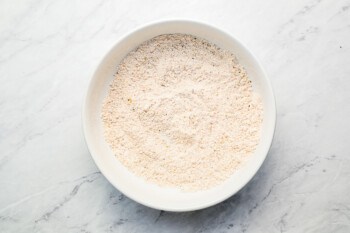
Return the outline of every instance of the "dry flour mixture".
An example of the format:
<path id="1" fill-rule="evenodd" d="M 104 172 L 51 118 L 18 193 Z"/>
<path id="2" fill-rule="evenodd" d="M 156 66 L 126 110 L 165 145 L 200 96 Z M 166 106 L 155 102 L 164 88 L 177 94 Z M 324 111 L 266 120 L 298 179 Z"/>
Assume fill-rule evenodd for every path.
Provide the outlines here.
<path id="1" fill-rule="evenodd" d="M 235 171 L 255 150 L 259 142 L 263 110 L 260 97 L 253 93 L 251 83 L 244 68 L 240 65 L 234 55 L 205 40 L 190 35 L 178 34 L 167 34 L 158 36 L 144 43 L 128 54 L 120 64 L 114 80 L 110 86 L 110 91 L 104 102 L 102 110 L 105 138 L 120 162 L 136 175 L 161 186 L 173 187 L 193 191 L 207 189 L 219 184 L 232 175 Z"/>

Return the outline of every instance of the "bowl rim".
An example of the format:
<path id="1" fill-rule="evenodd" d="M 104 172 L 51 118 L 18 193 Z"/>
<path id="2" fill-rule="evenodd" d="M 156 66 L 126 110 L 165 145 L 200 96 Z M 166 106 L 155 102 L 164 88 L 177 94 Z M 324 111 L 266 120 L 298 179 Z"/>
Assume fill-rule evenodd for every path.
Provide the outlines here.
<path id="1" fill-rule="evenodd" d="M 212 24 L 196 20 L 183 18 L 179 19 L 178 18 L 172 19 L 168 19 L 153 21 L 139 26 L 134 29 L 129 31 L 119 38 L 108 50 L 103 57 L 99 60 L 91 78 L 90 79 L 83 103 L 82 116 L 82 125 L 85 142 L 91 156 L 97 167 L 106 179 L 119 191 L 134 201 L 148 207 L 160 210 L 175 212 L 183 212 L 203 209 L 218 204 L 236 194 L 251 181 L 261 167 L 265 160 L 271 147 L 275 133 L 277 113 L 276 106 L 276 101 L 273 88 L 265 70 L 260 61 L 237 37 L 233 36 L 225 30 Z M 254 167 L 256 169 L 251 174 L 238 188 L 234 189 L 226 195 L 211 201 L 206 202 L 201 205 L 178 208 L 171 208 L 147 202 L 146 200 L 138 198 L 136 195 L 127 191 L 119 186 L 115 179 L 110 176 L 105 168 L 100 163 L 96 154 L 92 153 L 91 144 L 92 143 L 87 136 L 87 121 L 86 121 L 88 101 L 89 96 L 93 89 L 93 84 L 96 79 L 97 81 L 97 73 L 100 67 L 106 59 L 119 44 L 133 34 L 146 28 L 169 23 L 184 23 L 195 24 L 213 29 L 226 36 L 242 47 L 245 51 L 256 63 L 263 75 L 261 77 L 264 81 L 271 97 L 271 117 L 270 121 L 271 129 L 269 135 L 263 135 L 268 137 L 268 144 L 263 152 L 264 157 L 260 161 L 258 165 Z"/>

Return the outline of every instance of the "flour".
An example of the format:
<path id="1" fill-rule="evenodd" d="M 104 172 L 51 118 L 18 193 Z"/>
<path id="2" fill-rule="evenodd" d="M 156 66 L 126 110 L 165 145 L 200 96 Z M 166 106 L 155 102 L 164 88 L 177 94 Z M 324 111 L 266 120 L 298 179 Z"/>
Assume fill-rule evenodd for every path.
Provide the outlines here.
<path id="1" fill-rule="evenodd" d="M 120 162 L 136 175 L 161 186 L 174 187 L 184 190 L 196 191 L 210 188 L 223 182 L 235 172 L 255 150 L 259 142 L 263 111 L 260 97 L 253 93 L 251 83 L 244 68 L 240 65 L 234 55 L 204 40 L 190 35 L 178 34 L 167 34 L 158 36 L 144 43 L 128 54 L 120 64 L 114 80 L 110 86 L 110 91 L 104 102 L 102 110 L 105 138 Z"/>

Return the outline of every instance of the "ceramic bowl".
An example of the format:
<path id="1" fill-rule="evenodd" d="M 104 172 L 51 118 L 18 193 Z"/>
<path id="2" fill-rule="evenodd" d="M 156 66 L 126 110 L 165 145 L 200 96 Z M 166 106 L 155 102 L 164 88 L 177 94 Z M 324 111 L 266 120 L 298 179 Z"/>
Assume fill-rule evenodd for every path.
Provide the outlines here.
<path id="1" fill-rule="evenodd" d="M 275 102 L 272 88 L 264 70 L 258 61 L 245 46 L 231 35 L 216 27 L 202 23 L 188 20 L 170 20 L 153 23 L 143 26 L 126 35 L 114 45 L 100 63 L 92 78 L 88 90 L 83 110 L 83 127 L 87 145 L 94 161 L 102 173 L 113 186 L 128 197 L 144 205 L 154 208 L 169 211 L 191 211 L 208 207 L 223 201 L 236 193 L 251 180 L 261 166 L 266 157 L 272 141 L 275 127 L 276 115 Z M 260 94 L 263 100 L 264 111 L 260 142 L 255 152 L 245 164 L 223 183 L 211 189 L 197 192 L 185 192 L 175 189 L 165 188 L 149 183 L 130 172 L 119 162 L 104 139 L 101 116 L 102 103 L 108 92 L 109 86 L 120 62 L 127 54 L 141 43 L 158 35 L 171 33 L 180 33 L 189 34 L 203 38 L 235 54 L 239 61 L 245 68 L 252 83 L 254 91 Z"/>

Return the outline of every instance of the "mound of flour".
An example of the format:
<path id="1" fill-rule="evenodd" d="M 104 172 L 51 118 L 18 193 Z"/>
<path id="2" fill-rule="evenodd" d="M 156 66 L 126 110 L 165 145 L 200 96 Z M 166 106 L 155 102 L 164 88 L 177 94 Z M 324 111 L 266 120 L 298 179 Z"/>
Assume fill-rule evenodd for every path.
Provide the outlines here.
<path id="1" fill-rule="evenodd" d="M 105 138 L 120 162 L 135 174 L 158 185 L 178 188 L 193 191 L 207 189 L 219 184 L 229 177 L 255 150 L 260 139 L 260 132 L 263 111 L 261 100 L 252 90 L 252 85 L 243 67 L 239 65 L 234 55 L 204 40 L 190 35 L 178 34 L 167 34 L 158 36 L 142 44 L 126 56 L 120 64 L 114 80 L 110 86 L 110 91 L 104 102 L 102 110 Z"/>

